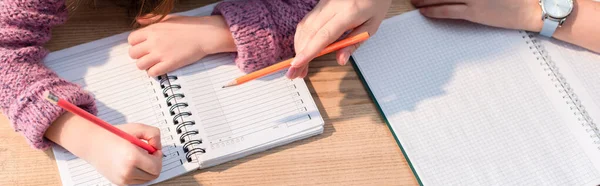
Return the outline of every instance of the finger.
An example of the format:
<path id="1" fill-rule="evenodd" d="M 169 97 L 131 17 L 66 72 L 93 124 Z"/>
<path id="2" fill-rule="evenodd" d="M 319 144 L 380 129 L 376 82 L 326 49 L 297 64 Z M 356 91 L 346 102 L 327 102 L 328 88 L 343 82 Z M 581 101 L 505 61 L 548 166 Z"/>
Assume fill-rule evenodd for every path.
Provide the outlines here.
<path id="1" fill-rule="evenodd" d="M 379 27 L 379 26 L 385 17 L 385 15 L 380 15 L 382 16 L 372 18 L 372 19 L 368 20 L 365 22 L 360 26 L 354 29 L 346 36 L 347 38 L 356 36 L 365 32 L 369 33 L 370 37 L 376 34 Z M 338 64 L 342 65 L 346 65 L 353 52 L 355 52 L 363 42 L 361 42 L 344 48 L 336 52 L 336 58 L 338 62 Z"/>
<path id="2" fill-rule="evenodd" d="M 293 67 L 293 69 L 292 67 L 290 71 L 287 71 L 291 73 L 288 76 L 289 79 L 294 79 L 298 77 L 299 77 L 299 73 L 301 73 L 301 72 L 303 68 L 304 67 Z"/>
<path id="3" fill-rule="evenodd" d="M 322 27 L 315 33 L 311 36 L 307 36 L 307 43 L 295 57 L 292 63 L 292 67 L 299 67 L 307 65 L 309 61 L 313 59 L 328 45 L 332 43 L 343 34 L 351 23 L 350 19 L 342 15 L 338 16 L 335 16 L 331 19 Z"/>
<path id="4" fill-rule="evenodd" d="M 147 69 L 147 73 L 148 75 L 153 77 L 168 73 L 169 72 L 180 67 L 179 63 L 175 63 L 162 61 L 160 62 L 155 64 Z"/>
<path id="5" fill-rule="evenodd" d="M 433 18 L 455 19 L 464 19 L 466 18 L 467 10 L 468 6 L 465 4 L 452 4 L 450 5 L 445 5 L 426 7 L 422 8 L 419 10 L 422 15 Z"/>
<path id="6" fill-rule="evenodd" d="M 156 178 L 156 175 L 152 175 L 147 172 L 142 170 L 138 168 L 135 168 L 133 171 L 132 177 L 131 178 L 135 180 L 145 181 L 149 181 Z"/>
<path id="7" fill-rule="evenodd" d="M 358 46 L 353 45 L 342 49 L 336 52 L 336 59 L 338 63 L 338 64 L 343 66 L 346 65 L 352 52 L 351 53 L 352 49 L 353 48 Z"/>
<path id="8" fill-rule="evenodd" d="M 346 65 L 349 60 L 350 56 L 358 49 L 363 42 L 362 42 L 343 48 L 336 52 L 336 58 L 339 65 Z M 366 31 L 364 30 L 369 30 L 368 25 L 364 25 L 356 29 L 347 36 L 348 37 L 352 37 L 364 32 Z M 374 33 L 377 31 L 372 31 L 374 32 L 368 32 L 370 33 Z"/>
<path id="9" fill-rule="evenodd" d="M 131 123 L 129 124 L 118 126 L 128 133 L 136 137 L 137 138 L 145 140 L 149 142 L 153 140 L 154 145 L 160 146 L 160 141 L 157 145 L 154 141 L 159 140 L 160 140 L 160 131 L 158 128 L 151 126 L 143 124 L 135 123 Z"/>
<path id="10" fill-rule="evenodd" d="M 162 155 L 163 157 L 162 151 L 158 150 L 153 153 L 154 154 L 149 154 L 148 152 L 143 149 L 138 149 L 138 157 L 140 158 L 135 159 L 134 165 L 142 171 L 154 177 L 158 176 L 160 173 L 162 166 Z"/>
<path id="11" fill-rule="evenodd" d="M 466 3 L 466 0 L 411 0 L 411 2 L 415 7 L 419 8 L 427 6 L 439 5 L 450 4 L 455 4 Z"/>
<path id="12" fill-rule="evenodd" d="M 291 67 L 290 67 L 286 73 L 286 77 L 289 79 L 293 79 L 295 78 L 294 75 L 298 69 L 299 68 Z"/>
<path id="13" fill-rule="evenodd" d="M 141 70 L 146 70 L 160 62 L 160 58 L 155 55 L 154 56 L 151 52 L 150 54 L 145 55 L 138 59 L 136 63 L 136 66 Z"/>
<path id="14" fill-rule="evenodd" d="M 302 71 L 303 67 L 296 67 L 295 70 L 294 69 L 292 76 L 291 74 L 291 79 L 295 79 L 298 78 L 298 74 Z"/>
<path id="15" fill-rule="evenodd" d="M 141 30 L 137 30 L 130 33 L 128 37 L 128 43 L 133 46 L 138 44 L 146 40 L 147 37 L 146 32 L 144 29 L 139 29 Z"/>
<path id="16" fill-rule="evenodd" d="M 149 52 L 149 47 L 150 49 L 148 42 L 143 42 L 129 48 L 129 56 L 133 59 L 138 59 L 145 55 L 147 55 Z"/>
<path id="17" fill-rule="evenodd" d="M 305 38 L 308 32 L 307 27 L 313 23 L 315 19 L 320 18 L 319 15 L 323 10 L 323 3 L 318 3 L 311 11 L 307 13 L 297 26 L 294 38 L 294 48 L 296 52 L 297 52 L 301 50 L 300 46 L 304 46 L 305 42 L 306 42 L 304 38 Z"/>
<path id="18" fill-rule="evenodd" d="M 156 150 L 157 148 L 157 152 L 162 149 L 161 138 L 160 134 L 159 132 L 158 136 L 153 137 L 147 140 L 148 144 L 155 148 Z"/>
<path id="19" fill-rule="evenodd" d="M 324 2 L 323 0 L 321 3 L 317 3 L 317 5 L 304 17 L 306 18 L 305 22 L 308 26 L 309 25 L 313 24 L 313 21 L 317 20 L 321 20 L 322 19 L 321 15 L 322 17 L 321 13 L 327 13 L 327 11 L 323 11 L 326 3 L 322 3 Z"/>
<path id="20" fill-rule="evenodd" d="M 309 67 L 307 66 L 309 65 L 305 66 L 301 73 L 299 73 L 299 77 L 301 78 L 305 78 L 307 76 Z"/>
<path id="21" fill-rule="evenodd" d="M 323 11 L 317 10 L 313 10 L 310 15 L 306 16 L 306 21 L 297 27 L 297 32 L 299 37 L 296 39 L 295 37 L 295 42 L 294 47 L 296 52 L 300 52 L 306 45 L 309 41 L 309 39 L 313 37 L 318 31 L 321 28 L 327 23 L 334 17 L 335 17 L 335 13 L 320 13 Z"/>
<path id="22" fill-rule="evenodd" d="M 302 67 L 297 71 L 296 76 L 298 78 L 304 78 L 302 75 L 306 73 L 308 70 L 308 66 L 310 65 L 307 65 Z"/>
<path id="23" fill-rule="evenodd" d="M 304 36 L 303 37 L 303 32 L 299 31 L 304 27 L 304 25 L 302 21 L 297 25 L 296 30 L 294 37 L 294 51 L 300 51 L 300 47 L 299 46 L 302 40 L 301 40 Z"/>

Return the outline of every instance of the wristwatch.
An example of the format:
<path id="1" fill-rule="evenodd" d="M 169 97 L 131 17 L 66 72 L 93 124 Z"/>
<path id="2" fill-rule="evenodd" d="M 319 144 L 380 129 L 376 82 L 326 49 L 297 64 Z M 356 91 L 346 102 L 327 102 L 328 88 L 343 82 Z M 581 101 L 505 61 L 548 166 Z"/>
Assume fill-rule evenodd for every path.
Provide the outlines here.
<path id="1" fill-rule="evenodd" d="M 543 27 L 540 34 L 547 37 L 551 37 L 559 26 L 560 27 L 571 13 L 573 9 L 574 5 L 573 0 L 539 0 L 539 3 L 542 9 L 542 13 Z"/>

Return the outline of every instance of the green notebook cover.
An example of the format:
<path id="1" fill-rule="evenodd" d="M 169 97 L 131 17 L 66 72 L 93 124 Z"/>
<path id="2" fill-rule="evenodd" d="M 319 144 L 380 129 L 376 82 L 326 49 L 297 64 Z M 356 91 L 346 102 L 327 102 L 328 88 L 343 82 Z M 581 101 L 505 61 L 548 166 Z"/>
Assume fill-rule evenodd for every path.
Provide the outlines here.
<path id="1" fill-rule="evenodd" d="M 351 57 L 350 56 L 352 66 L 353 66 L 358 76 L 365 88 L 368 93 L 370 98 L 372 99 L 376 106 L 380 114 L 383 118 L 385 122 L 393 136 L 403 155 L 411 169 L 419 185 L 423 185 L 412 163 L 408 157 L 398 137 L 394 132 L 389 121 L 384 113 L 375 97 L 366 81 L 365 81 L 364 77 L 360 71 L 360 69 L 356 64 L 355 60 Z"/>

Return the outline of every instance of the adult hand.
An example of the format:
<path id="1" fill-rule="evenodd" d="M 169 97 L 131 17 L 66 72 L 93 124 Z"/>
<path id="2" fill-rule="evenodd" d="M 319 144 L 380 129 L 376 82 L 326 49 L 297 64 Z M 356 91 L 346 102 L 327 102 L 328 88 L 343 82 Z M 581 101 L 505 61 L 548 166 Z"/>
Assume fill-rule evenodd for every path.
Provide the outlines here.
<path id="1" fill-rule="evenodd" d="M 308 63 L 318 55 L 324 48 L 337 40 L 346 32 L 352 30 L 348 36 L 354 36 L 366 31 L 371 35 L 375 34 L 379 26 L 385 17 L 387 11 L 391 4 L 391 0 L 321 0 L 312 11 L 307 14 L 302 21 L 298 24 L 294 40 L 294 45 L 296 56 L 286 76 L 291 79 L 298 77 L 304 78 L 308 72 Z M 340 65 L 345 65 L 353 52 L 358 48 L 361 43 L 347 47 L 336 52 L 336 59 Z"/>
<path id="2" fill-rule="evenodd" d="M 500 27 L 510 29 L 515 29 L 526 30 L 535 32 L 539 32 L 543 25 L 541 18 L 542 12 L 541 8 L 537 0 L 449 0 L 411 0 L 411 3 L 425 16 L 433 18 L 452 19 L 461 19 L 477 23 L 495 27 Z"/>

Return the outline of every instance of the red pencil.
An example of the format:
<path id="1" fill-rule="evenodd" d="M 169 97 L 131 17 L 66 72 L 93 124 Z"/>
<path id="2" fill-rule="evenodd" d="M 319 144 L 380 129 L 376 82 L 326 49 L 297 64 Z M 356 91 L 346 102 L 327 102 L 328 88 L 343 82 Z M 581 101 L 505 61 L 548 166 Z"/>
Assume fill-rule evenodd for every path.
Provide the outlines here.
<path id="1" fill-rule="evenodd" d="M 150 153 L 150 154 L 155 153 L 156 149 L 150 145 L 131 135 L 123 131 L 104 121 L 99 118 L 76 106 L 63 99 L 61 99 L 47 90 L 44 94 L 44 98 L 53 103 L 61 107 L 66 110 L 67 110 L 92 122 L 126 140 L 144 149 Z"/>

